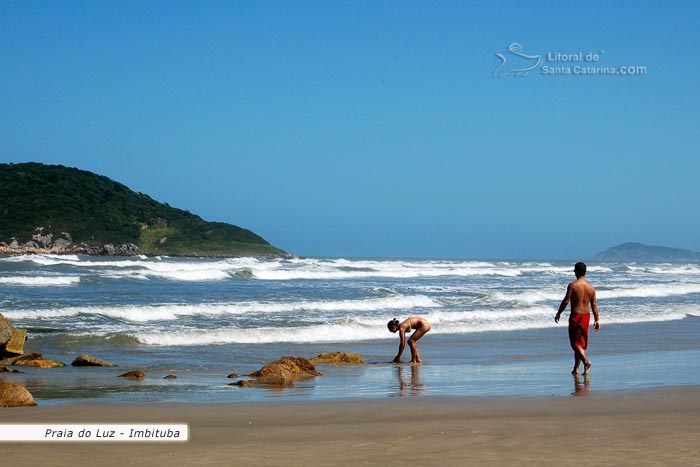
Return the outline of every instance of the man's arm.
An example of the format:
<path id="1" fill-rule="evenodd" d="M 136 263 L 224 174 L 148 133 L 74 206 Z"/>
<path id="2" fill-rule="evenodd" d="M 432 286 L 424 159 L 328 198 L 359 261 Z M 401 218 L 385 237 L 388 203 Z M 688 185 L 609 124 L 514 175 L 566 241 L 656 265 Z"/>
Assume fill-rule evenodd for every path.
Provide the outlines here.
<path id="1" fill-rule="evenodd" d="M 399 338 L 400 336 L 399 350 L 397 356 L 393 359 L 394 363 L 400 363 L 400 358 L 404 350 L 406 342 L 405 336 L 405 332 L 403 329 L 399 328 Z"/>
<path id="2" fill-rule="evenodd" d="M 556 314 L 554 319 L 556 323 L 558 323 L 562 312 L 565 310 L 568 305 L 570 301 L 573 288 L 572 283 L 568 284 L 566 294 L 559 307 L 557 314 Z"/>
<path id="3" fill-rule="evenodd" d="M 594 289 L 592 298 L 590 303 L 592 314 L 593 312 L 594 318 L 594 328 L 597 332 L 600 328 L 599 317 L 597 303 L 595 290 Z"/>

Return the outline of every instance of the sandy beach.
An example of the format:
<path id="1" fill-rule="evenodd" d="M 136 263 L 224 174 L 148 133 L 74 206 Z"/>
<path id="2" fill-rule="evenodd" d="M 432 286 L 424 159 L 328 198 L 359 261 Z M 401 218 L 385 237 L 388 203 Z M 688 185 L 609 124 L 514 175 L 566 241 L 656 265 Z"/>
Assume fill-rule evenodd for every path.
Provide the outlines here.
<path id="1" fill-rule="evenodd" d="M 214 405 L 138 404 L 76 404 L 47 407 L 4 409 L 0 412 L 1 423 L 188 423 L 190 441 L 173 444 L 152 442 L 144 443 L 73 442 L 1 443 L 5 459 L 11 459 L 13 465 L 92 466 L 100 459 L 114 465 L 146 466 L 165 465 L 265 465 L 285 466 L 308 465 L 478 465 L 482 466 L 523 465 L 697 465 L 700 448 L 700 386 L 606 393 L 581 393 L 582 397 L 512 398 L 451 397 L 443 398 L 419 397 L 390 398 L 382 400 Z"/>

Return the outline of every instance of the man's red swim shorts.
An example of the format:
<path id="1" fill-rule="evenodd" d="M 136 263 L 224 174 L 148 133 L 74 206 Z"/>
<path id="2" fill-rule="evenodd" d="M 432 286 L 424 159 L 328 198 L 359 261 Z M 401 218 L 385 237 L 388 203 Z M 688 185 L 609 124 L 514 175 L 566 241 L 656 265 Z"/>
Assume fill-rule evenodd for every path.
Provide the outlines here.
<path id="1" fill-rule="evenodd" d="M 580 314 L 570 313 L 568 329 L 571 347 L 580 346 L 583 350 L 587 349 L 588 335 L 590 320 L 590 314 Z"/>

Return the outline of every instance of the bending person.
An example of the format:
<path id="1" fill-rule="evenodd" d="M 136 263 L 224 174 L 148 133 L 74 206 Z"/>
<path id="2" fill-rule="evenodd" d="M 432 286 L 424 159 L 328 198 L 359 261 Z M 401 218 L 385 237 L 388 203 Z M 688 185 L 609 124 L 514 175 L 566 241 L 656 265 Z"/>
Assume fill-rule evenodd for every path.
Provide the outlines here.
<path id="1" fill-rule="evenodd" d="M 421 359 L 418 350 L 416 342 L 431 329 L 431 325 L 425 318 L 419 317 L 411 317 L 400 323 L 396 318 L 388 322 L 387 326 L 390 332 L 394 333 L 398 331 L 400 339 L 398 355 L 393 359 L 393 363 L 400 363 L 400 358 L 404 350 L 406 343 L 406 334 L 414 331 L 408 340 L 408 345 L 411 351 L 411 363 L 421 363 Z"/>

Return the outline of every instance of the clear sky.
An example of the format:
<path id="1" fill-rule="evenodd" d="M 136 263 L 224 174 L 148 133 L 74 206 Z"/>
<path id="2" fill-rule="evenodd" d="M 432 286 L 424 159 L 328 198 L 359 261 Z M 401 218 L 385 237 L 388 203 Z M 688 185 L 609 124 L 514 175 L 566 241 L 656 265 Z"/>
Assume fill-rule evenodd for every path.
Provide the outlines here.
<path id="1" fill-rule="evenodd" d="M 190 2 L 166 1 L 0 1 L 0 163 L 33 161 L 77 167 L 107 176 L 163 202 L 197 213 L 206 219 L 233 223 L 253 230 L 277 246 L 301 256 L 579 259 L 628 240 L 700 251 L 700 153 L 700 3 L 691 1 L 410 2 L 406 1 Z M 544 74 L 545 68 L 644 66 L 647 71 L 632 75 Z M 548 54 L 599 54 L 599 61 L 549 61 Z M 536 61 L 507 52 L 511 43 L 521 44 L 521 54 L 540 57 L 538 68 L 516 74 Z"/>

